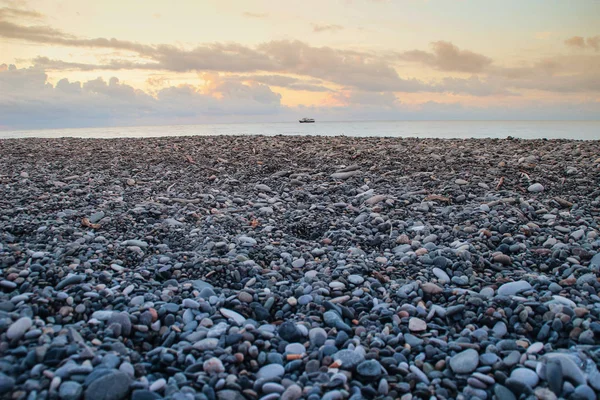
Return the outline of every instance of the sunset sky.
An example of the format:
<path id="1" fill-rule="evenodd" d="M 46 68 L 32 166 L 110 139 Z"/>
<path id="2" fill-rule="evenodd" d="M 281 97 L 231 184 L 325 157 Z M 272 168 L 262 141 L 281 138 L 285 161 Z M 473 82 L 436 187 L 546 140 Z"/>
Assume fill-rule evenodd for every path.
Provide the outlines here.
<path id="1" fill-rule="evenodd" d="M 0 0 L 0 129 L 9 129 L 257 121 L 291 121 L 304 116 L 325 120 L 564 119 L 600 119 L 600 0 L 441 1 L 433 0 L 253 0 L 184 1 L 144 0 Z"/>

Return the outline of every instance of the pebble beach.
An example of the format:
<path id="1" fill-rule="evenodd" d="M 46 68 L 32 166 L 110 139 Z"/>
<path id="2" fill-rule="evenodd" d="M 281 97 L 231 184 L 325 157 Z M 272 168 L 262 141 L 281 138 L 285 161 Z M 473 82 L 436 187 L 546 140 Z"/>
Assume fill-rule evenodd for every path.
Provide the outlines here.
<path id="1" fill-rule="evenodd" d="M 121 399 L 233 400 L 458 399 L 545 399 L 594 400 L 600 397 L 600 142 L 560 140 L 371 138 L 276 136 L 191 137 L 110 139 L 0 139 L 0 397 L 10 399 L 116 400 Z"/>

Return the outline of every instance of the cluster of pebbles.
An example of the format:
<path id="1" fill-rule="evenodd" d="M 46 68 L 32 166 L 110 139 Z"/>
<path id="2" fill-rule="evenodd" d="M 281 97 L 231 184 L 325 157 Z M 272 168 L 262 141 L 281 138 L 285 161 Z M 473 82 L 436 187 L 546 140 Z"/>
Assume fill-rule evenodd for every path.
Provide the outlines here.
<path id="1" fill-rule="evenodd" d="M 600 396 L 600 252 L 600 142 L 554 140 L 455 140 L 325 137 L 247 137 L 239 136 L 138 139 L 21 139 L 0 141 L 0 397 L 11 399 L 105 400 L 110 399 L 301 399 L 553 399 L 594 400 Z"/>

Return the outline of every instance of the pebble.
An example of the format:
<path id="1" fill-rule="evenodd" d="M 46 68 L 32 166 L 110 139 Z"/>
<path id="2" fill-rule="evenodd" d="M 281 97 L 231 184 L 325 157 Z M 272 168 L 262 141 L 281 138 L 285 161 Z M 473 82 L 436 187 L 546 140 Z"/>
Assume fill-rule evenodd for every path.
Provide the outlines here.
<path id="1" fill-rule="evenodd" d="M 520 281 L 510 282 L 504 284 L 498 288 L 498 295 L 505 296 L 513 296 L 520 292 L 532 289 L 532 286 L 527 281 L 521 280 Z"/>
<path id="2" fill-rule="evenodd" d="M 28 317 L 22 317 L 10 325 L 10 326 L 6 332 L 6 337 L 10 340 L 18 340 L 22 338 L 26 331 L 30 329 L 32 325 L 32 320 Z"/>
<path id="3" fill-rule="evenodd" d="M 265 366 L 264 366 L 258 371 L 256 375 L 258 379 L 264 379 L 268 381 L 276 378 L 280 378 L 284 375 L 285 371 L 283 366 L 278 364 L 270 364 Z"/>
<path id="4" fill-rule="evenodd" d="M 450 368 L 457 374 L 467 374 L 473 372 L 477 368 L 479 361 L 479 355 L 476 350 L 468 349 L 461 352 L 450 358 Z"/>
<path id="5" fill-rule="evenodd" d="M 600 397 L 596 344 L 600 333 L 599 295 L 600 245 L 596 215 L 600 200 L 595 185 L 600 144 L 593 141 L 522 140 L 518 139 L 443 140 L 423 138 L 282 137 L 241 136 L 101 140 L 69 138 L 2 142 L 0 198 L 7 198 L 0 224 L 0 397 L 29 398 L 222 399 L 431 399 L 587 399 Z M 566 183 L 523 194 L 537 182 L 562 182 Z M 184 154 L 199 163 L 190 169 Z M 20 177 L 25 170 L 34 178 Z"/>
<path id="6" fill-rule="evenodd" d="M 128 375 L 119 371 L 110 371 L 106 374 L 99 377 L 90 384 L 85 391 L 85 400 L 100 400 L 113 399 L 118 400 L 123 399 L 128 395 L 129 391 L 130 379 Z"/>

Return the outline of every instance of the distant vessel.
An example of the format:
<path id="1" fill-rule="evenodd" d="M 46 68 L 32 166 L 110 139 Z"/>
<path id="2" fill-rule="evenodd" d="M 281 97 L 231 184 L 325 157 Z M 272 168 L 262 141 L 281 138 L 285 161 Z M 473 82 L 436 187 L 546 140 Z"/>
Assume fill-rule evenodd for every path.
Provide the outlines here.
<path id="1" fill-rule="evenodd" d="M 314 119 L 308 118 L 303 118 L 298 121 L 301 123 L 314 123 L 315 121 Z"/>

